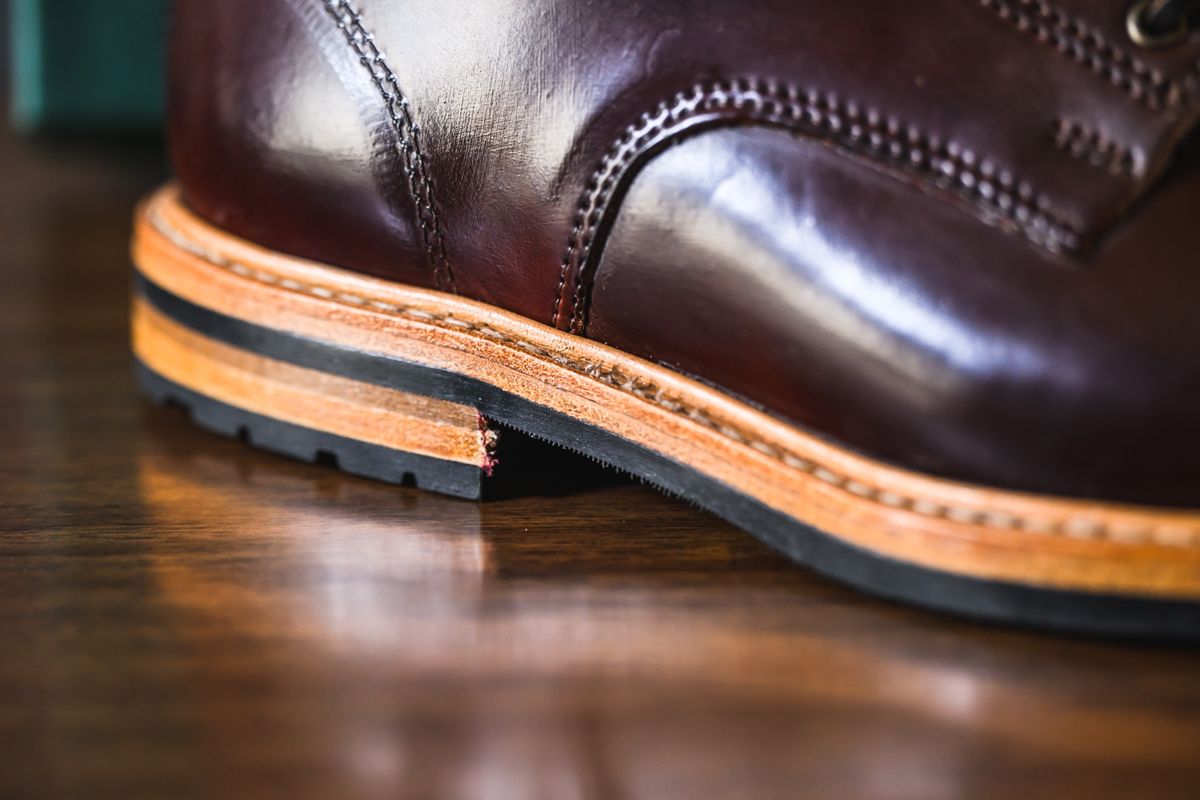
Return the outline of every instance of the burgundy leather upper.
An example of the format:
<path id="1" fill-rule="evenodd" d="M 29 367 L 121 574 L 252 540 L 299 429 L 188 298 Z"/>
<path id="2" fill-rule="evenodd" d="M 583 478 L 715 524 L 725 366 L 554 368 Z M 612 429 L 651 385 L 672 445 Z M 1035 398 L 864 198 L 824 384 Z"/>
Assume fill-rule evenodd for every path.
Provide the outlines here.
<path id="1" fill-rule="evenodd" d="M 282 251 L 417 285 L 461 293 L 608 343 L 696 376 L 836 440 L 896 463 L 961 479 L 1055 493 L 1185 504 L 1197 502 L 1200 380 L 1200 164 L 1193 130 L 1200 107 L 1200 37 L 1162 51 L 1138 48 L 1124 31 L 1129 4 L 1118 0 L 947 0 L 835 3 L 783 0 L 416 2 L 362 0 L 361 17 L 343 0 L 178 0 L 174 26 L 171 131 L 176 167 L 189 205 L 219 226 Z"/>

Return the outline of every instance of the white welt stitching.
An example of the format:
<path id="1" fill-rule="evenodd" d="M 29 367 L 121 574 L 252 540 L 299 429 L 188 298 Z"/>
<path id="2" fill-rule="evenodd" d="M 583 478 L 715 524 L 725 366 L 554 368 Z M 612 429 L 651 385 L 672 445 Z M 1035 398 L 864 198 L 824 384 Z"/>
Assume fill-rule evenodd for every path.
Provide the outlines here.
<path id="1" fill-rule="evenodd" d="M 870 485 L 816 463 L 754 436 L 700 408 L 673 396 L 649 380 L 624 375 L 619 367 L 578 360 L 553 352 L 517 336 L 449 314 L 435 313 L 277 276 L 229 258 L 187 238 L 154 210 L 149 216 L 152 225 L 173 244 L 208 263 L 249 280 L 358 307 L 366 306 L 379 312 L 461 332 L 467 332 L 517 348 L 618 389 L 692 421 L 838 489 L 889 508 L 899 509 L 922 516 L 999 529 L 1071 538 L 1141 544 L 1148 543 L 1183 548 L 1200 546 L 1200 529 L 1180 524 L 1148 526 L 1117 522 L 1108 524 L 1095 519 L 1077 517 L 1025 516 L 944 504 L 932 499 L 900 494 L 887 488 Z"/>

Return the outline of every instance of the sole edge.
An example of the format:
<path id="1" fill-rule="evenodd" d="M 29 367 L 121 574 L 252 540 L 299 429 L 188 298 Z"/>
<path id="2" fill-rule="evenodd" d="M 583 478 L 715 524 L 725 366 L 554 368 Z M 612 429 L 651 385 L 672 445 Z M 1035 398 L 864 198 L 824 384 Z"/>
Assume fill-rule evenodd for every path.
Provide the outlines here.
<path id="1" fill-rule="evenodd" d="M 619 436 L 470 377 L 370 353 L 354 351 L 254 325 L 193 304 L 138 276 L 137 291 L 159 311 L 184 326 L 238 348 L 253 343 L 255 352 L 303 366 L 336 364 L 340 373 L 353 373 L 354 378 L 474 406 L 489 418 L 534 437 L 583 453 L 638 477 L 668 493 L 682 496 L 746 531 L 796 561 L 868 594 L 979 620 L 1088 635 L 1200 644 L 1200 605 L 1186 600 L 1074 591 L 978 578 L 928 568 L 864 549 L 786 515 L 714 479 Z M 138 376 L 147 394 L 156 399 L 175 397 L 204 408 L 196 421 L 228 435 L 247 419 L 264 431 L 281 433 L 283 453 L 314 461 L 321 449 L 375 447 L 301 428 L 227 406 L 169 381 L 141 365 Z M 447 470 L 448 477 L 417 485 L 461 497 L 480 498 L 481 469 L 437 460 L 398 451 L 372 454 L 404 463 L 411 459 L 424 470 Z M 368 468 L 359 474 L 388 481 Z"/>

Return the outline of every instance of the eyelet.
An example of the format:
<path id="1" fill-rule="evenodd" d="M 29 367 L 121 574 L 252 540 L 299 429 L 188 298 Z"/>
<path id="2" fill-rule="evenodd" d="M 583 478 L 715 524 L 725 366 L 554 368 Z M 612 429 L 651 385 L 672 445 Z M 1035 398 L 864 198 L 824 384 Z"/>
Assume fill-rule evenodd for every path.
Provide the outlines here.
<path id="1" fill-rule="evenodd" d="M 1146 13 L 1156 0 L 1139 0 L 1130 10 L 1127 16 L 1126 25 L 1128 34 L 1133 42 L 1142 47 L 1150 49 L 1162 49 L 1177 44 L 1187 37 L 1190 31 L 1186 20 L 1181 20 L 1177 28 L 1164 32 L 1155 32 L 1146 28 Z"/>

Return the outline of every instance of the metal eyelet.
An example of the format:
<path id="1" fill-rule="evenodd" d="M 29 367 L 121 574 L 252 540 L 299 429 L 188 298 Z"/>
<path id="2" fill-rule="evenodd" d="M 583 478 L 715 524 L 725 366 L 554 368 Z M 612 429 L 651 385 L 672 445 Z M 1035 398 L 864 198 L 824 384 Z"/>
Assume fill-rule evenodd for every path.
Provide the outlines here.
<path id="1" fill-rule="evenodd" d="M 1186 20 L 1181 20 L 1177 27 L 1168 31 L 1152 31 L 1147 26 L 1147 13 L 1157 0 L 1139 0 L 1130 10 L 1127 16 L 1126 26 L 1128 34 L 1133 42 L 1142 47 L 1150 49 L 1162 49 L 1179 43 L 1189 35 L 1190 31 Z"/>

